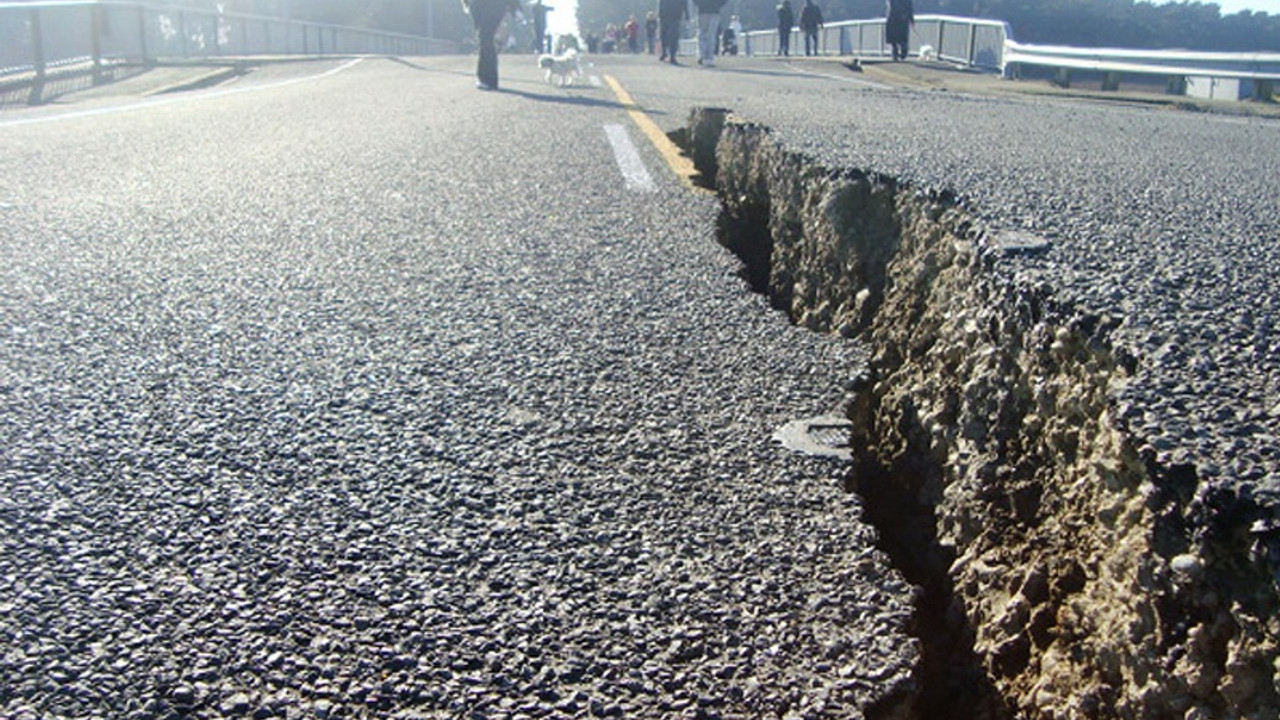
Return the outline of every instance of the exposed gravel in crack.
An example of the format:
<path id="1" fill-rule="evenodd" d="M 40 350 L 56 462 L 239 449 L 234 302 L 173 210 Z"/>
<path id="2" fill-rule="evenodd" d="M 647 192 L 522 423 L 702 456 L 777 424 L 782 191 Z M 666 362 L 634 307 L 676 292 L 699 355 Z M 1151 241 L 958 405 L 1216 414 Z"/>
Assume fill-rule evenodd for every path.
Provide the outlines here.
<path id="1" fill-rule="evenodd" d="M 1197 494 L 1187 466 L 1160 466 L 1155 449 L 1134 447 L 1145 435 L 1117 431 L 1111 419 L 1117 395 L 1140 361 L 1111 345 L 1116 319 L 1096 316 L 1009 269 L 1018 264 L 995 231 L 980 229 L 943 194 L 920 192 L 884 176 L 827 168 L 788 150 L 764 127 L 732 122 L 719 142 L 717 189 L 726 208 L 724 241 L 749 263 L 752 282 L 797 322 L 820 331 L 866 332 L 875 352 L 865 385 L 850 410 L 856 468 L 852 478 L 908 576 L 932 588 L 929 616 L 942 626 L 923 631 L 927 660 L 948 644 L 973 647 L 993 689 L 1022 717 L 1164 717 L 1274 714 L 1275 608 L 1273 526 L 1252 488 L 1203 482 Z M 928 661 L 920 677 L 927 688 L 953 682 L 979 687 L 968 669 L 952 678 Z M 921 717 L 938 715 L 917 705 Z"/>
<path id="2" fill-rule="evenodd" d="M 1276 491 L 1280 471 L 1280 291 L 1273 268 L 1280 264 L 1280 217 L 1275 208 L 1278 122 L 1091 105 L 987 99 L 940 93 L 862 93 L 867 103 L 844 99 L 839 109 L 800 118 L 786 108 L 743 107 L 743 117 L 772 127 L 789 147 L 831 166 L 882 172 L 918 187 L 948 189 L 994 229 L 1026 230 L 1053 243 L 1047 254 L 1005 261 L 1004 268 L 1021 283 L 1043 286 L 1063 302 L 1121 321 L 1115 339 L 1142 359 L 1136 380 L 1118 397 L 1118 421 L 1148 441 L 1164 465 L 1191 464 L 1204 479 Z"/>

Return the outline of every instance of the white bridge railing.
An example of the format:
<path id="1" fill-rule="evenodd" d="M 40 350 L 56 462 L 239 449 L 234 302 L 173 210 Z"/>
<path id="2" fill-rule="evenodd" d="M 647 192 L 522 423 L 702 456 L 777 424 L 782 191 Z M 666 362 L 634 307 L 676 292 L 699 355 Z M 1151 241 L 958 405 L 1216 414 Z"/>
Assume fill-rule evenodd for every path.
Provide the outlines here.
<path id="1" fill-rule="evenodd" d="M 910 53 L 918 57 L 926 45 L 935 59 L 971 68 L 1001 73 L 1007 77 L 1015 77 L 1022 66 L 1036 66 L 1057 69 L 1063 81 L 1071 70 L 1099 72 L 1117 77 L 1110 82 L 1118 83 L 1118 75 L 1155 75 L 1180 79 L 1183 86 L 1196 79 L 1228 79 L 1254 82 L 1257 96 L 1269 97 L 1274 82 L 1280 79 L 1280 53 L 1226 53 L 1173 50 L 1141 50 L 1035 45 L 1016 42 L 1007 23 L 992 20 L 936 15 L 919 15 L 910 36 Z M 819 54 L 865 58 L 888 58 L 891 49 L 884 40 L 885 20 L 881 19 L 828 23 L 819 31 Z M 779 47 L 779 34 L 775 29 L 745 32 L 739 42 L 740 48 L 749 55 L 777 55 Z M 791 56 L 804 55 L 803 34 L 794 28 L 790 36 Z"/>
<path id="2" fill-rule="evenodd" d="M 146 63 L 172 59 L 242 56 L 358 54 L 403 54 L 422 55 L 458 52 L 458 43 L 408 35 L 267 17 L 128 2 L 88 0 L 52 0 L 41 2 L 0 2 L 0 85 L 22 85 L 31 89 L 29 102 L 38 103 L 50 69 L 84 64 L 97 82 L 105 66 L 123 62 Z"/>
<path id="3" fill-rule="evenodd" d="M 999 21 L 938 15 L 918 15 L 910 37 L 910 51 L 918 56 L 921 47 L 927 45 L 932 48 L 937 59 L 966 66 L 993 71 L 1002 71 L 1004 66 L 1003 55 L 1006 40 L 1012 36 L 1007 23 Z M 819 54 L 871 58 L 889 58 L 892 50 L 884 39 L 885 19 L 828 22 L 819 32 Z M 779 33 L 775 30 L 745 32 L 740 44 L 748 55 L 764 55 L 777 54 L 779 47 Z M 798 28 L 791 31 L 790 41 L 790 55 L 804 55 L 803 35 Z"/>
<path id="4" fill-rule="evenodd" d="M 1173 50 L 1137 50 L 1056 46 L 1026 45 L 1009 40 L 1005 47 L 1005 64 L 1035 65 L 1060 68 L 1119 73 L 1216 77 L 1257 80 L 1280 79 L 1280 53 L 1226 53 Z"/>

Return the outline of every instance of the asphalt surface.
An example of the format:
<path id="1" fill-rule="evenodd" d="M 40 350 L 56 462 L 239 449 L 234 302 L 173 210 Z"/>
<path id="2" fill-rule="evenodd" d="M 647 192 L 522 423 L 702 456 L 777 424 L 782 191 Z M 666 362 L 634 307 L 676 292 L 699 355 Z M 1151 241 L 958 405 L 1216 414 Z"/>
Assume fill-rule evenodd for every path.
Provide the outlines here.
<path id="1" fill-rule="evenodd" d="M 1021 230 L 1052 243 L 1045 255 L 1007 259 L 999 269 L 1011 278 L 1046 287 L 1064 304 L 1120 322 L 1113 339 L 1139 358 L 1137 376 L 1117 398 L 1115 416 L 1167 465 L 1188 464 L 1207 480 L 1280 508 L 1280 259 L 1280 121 L 1270 118 L 1187 111 L 1171 107 L 1061 95 L 1046 98 L 1038 84 L 977 82 L 962 74 L 876 67 L 858 74 L 836 63 L 724 57 L 715 68 L 649 68 L 646 62 L 617 71 L 637 100 L 674 130 L 688 105 L 727 107 L 746 120 L 769 126 L 785 145 L 831 168 L 853 168 L 889 175 L 920 189 L 952 192 L 990 231 Z"/>
<path id="2" fill-rule="evenodd" d="M 715 200 L 679 186 L 604 87 L 550 88 L 528 58 L 502 58 L 503 93 L 475 91 L 469 58 L 271 66 L 214 89 L 145 98 L 106 89 L 0 115 L 0 404 L 0 717 L 760 716 L 851 716 L 903 682 L 916 651 L 904 632 L 910 591 L 874 549 L 857 500 L 839 492 L 834 461 L 791 455 L 770 440 L 784 422 L 837 409 L 863 349 L 794 329 L 748 292 L 714 238 Z M 1053 243 L 1048 254 L 1002 263 L 1009 276 L 1048 285 L 1061 300 L 1121 319 L 1116 336 L 1139 356 L 1139 373 L 1117 401 L 1117 417 L 1168 461 L 1194 463 L 1204 476 L 1267 494 L 1280 469 L 1280 337 L 1277 330 L 1277 122 L 1098 103 L 894 88 L 838 66 L 728 57 L 715 68 L 664 66 L 649 58 L 598 59 L 665 130 L 679 129 L 695 104 L 730 108 L 823 163 L 890 174 L 921 188 L 950 189 L 993 229 L 1024 229 Z M 607 125 L 625 127 L 654 188 L 633 189 L 614 157 Z"/>
<path id="3" fill-rule="evenodd" d="M 542 82 L 531 58 L 503 58 L 504 92 L 476 91 L 469 58 L 271 66 L 215 88 L 155 97 L 106 89 L 0 115 L 0 632 L 0 716 L 7 718 L 346 717 L 753 717 L 778 714 L 850 717 L 905 683 L 917 649 L 905 632 L 911 591 L 876 549 L 857 500 L 839 489 L 839 462 L 794 454 L 770 439 L 786 421 L 837 410 L 863 349 L 791 327 L 738 279 L 735 261 L 714 242 L 715 198 L 685 189 L 631 127 L 625 112 L 604 88 L 554 89 Z M 616 126 L 636 144 L 640 169 L 614 157 Z M 633 66 L 638 78 L 661 83 L 667 69 Z M 673 124 L 687 98 L 670 97 Z"/>

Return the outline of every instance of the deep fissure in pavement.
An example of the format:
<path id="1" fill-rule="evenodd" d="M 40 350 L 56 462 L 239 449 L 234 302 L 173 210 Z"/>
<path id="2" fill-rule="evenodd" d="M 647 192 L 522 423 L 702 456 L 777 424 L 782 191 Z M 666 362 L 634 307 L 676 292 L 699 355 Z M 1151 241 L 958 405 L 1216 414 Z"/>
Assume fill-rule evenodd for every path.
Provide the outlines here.
<path id="1" fill-rule="evenodd" d="M 932 506 L 915 501 L 922 478 L 937 475 L 937 469 L 929 466 L 923 453 L 911 452 L 894 469 L 882 466 L 862 448 L 855 446 L 852 468 L 845 477 L 845 490 L 861 496 L 868 520 L 878 533 L 880 548 L 909 582 L 919 587 L 910 632 L 919 641 L 920 655 L 914 686 L 896 688 L 864 711 L 870 719 L 927 718 L 942 720 L 1007 717 L 1001 703 L 973 650 L 973 631 L 954 606 L 953 587 L 946 571 L 951 559 L 937 541 Z M 770 229 L 770 204 L 744 202 L 718 215 L 717 238 L 742 261 L 741 275 L 752 291 L 766 295 L 775 309 L 786 311 L 791 298 L 790 291 L 773 276 L 771 258 L 775 249 Z M 693 152 L 705 186 L 713 190 L 717 168 L 706 163 L 724 126 L 726 111 L 701 109 L 692 123 L 697 132 L 678 134 L 674 139 Z M 866 386 L 866 378 L 859 378 L 857 391 Z M 883 264 L 883 252 L 876 260 Z"/>
<path id="2" fill-rule="evenodd" d="M 886 548 L 905 577 L 922 588 L 914 627 L 922 648 L 915 690 L 885 698 L 867 712 L 873 717 L 1102 717 L 1265 716 L 1280 705 L 1274 675 L 1279 604 L 1264 563 L 1213 563 L 1212 558 L 1250 557 L 1247 532 L 1204 532 L 1213 513 L 1257 513 L 1243 497 L 1197 498 L 1193 469 L 1161 467 L 1118 418 L 1114 390 L 1132 380 L 1139 361 L 1111 341 L 1119 319 L 1056 299 L 1051 277 L 1009 273 L 1016 254 L 1042 250 L 982 225 L 948 193 L 920 190 L 873 172 L 830 168 L 784 148 L 768 128 L 727 118 L 724 110 L 694 111 L 685 138 L 705 180 L 722 201 L 719 238 L 743 260 L 745 279 L 799 326 L 866 340 L 874 355 L 849 407 L 854 461 L 847 486 L 860 494 Z"/>

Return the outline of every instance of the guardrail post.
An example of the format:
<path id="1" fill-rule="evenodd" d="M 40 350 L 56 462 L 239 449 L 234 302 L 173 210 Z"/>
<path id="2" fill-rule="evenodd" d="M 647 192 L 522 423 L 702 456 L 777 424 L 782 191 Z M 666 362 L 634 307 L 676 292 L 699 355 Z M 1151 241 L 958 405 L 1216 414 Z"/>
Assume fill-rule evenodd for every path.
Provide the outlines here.
<path id="1" fill-rule="evenodd" d="M 30 22 L 32 41 L 33 58 L 35 69 L 35 75 L 28 99 L 28 105 L 36 105 L 41 102 L 43 89 L 46 77 L 46 66 L 44 52 L 43 34 L 41 24 L 41 10 L 37 7 L 31 7 L 30 12 Z"/>
<path id="2" fill-rule="evenodd" d="M 937 44 L 935 51 L 935 58 L 940 59 L 942 58 L 944 50 L 944 36 L 946 21 L 943 20 L 938 22 Z"/>
<path id="3" fill-rule="evenodd" d="M 1054 84 L 1062 88 L 1070 88 L 1070 71 L 1066 68 L 1058 68 L 1055 74 Z"/>
<path id="4" fill-rule="evenodd" d="M 1117 72 L 1106 72 L 1104 75 L 1101 88 L 1103 91 L 1112 92 L 1119 90 L 1121 81 L 1121 74 Z"/>

